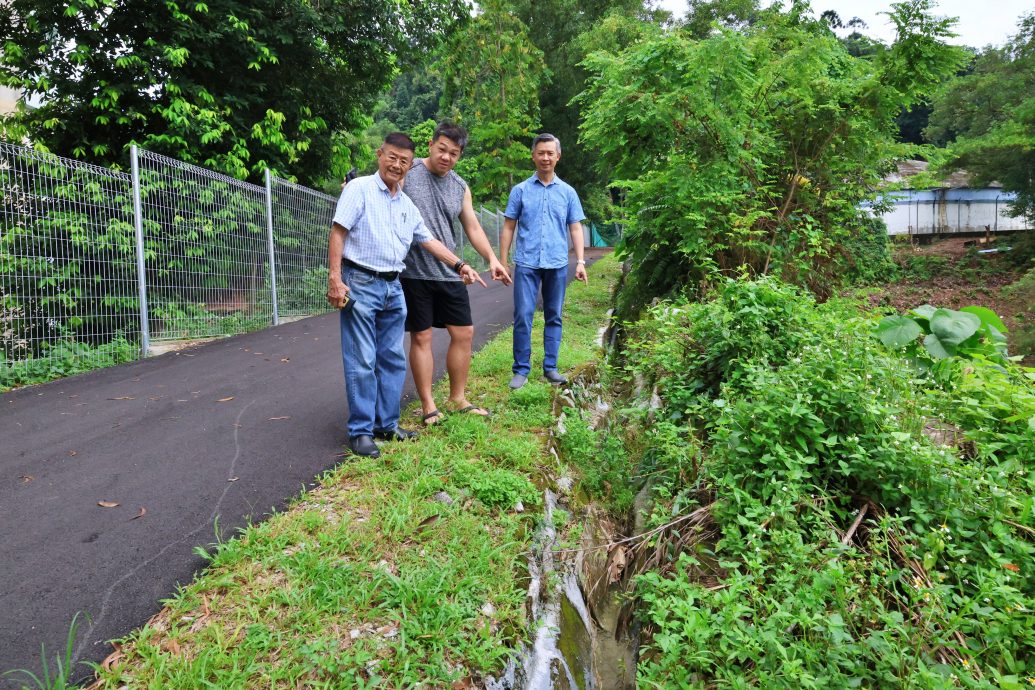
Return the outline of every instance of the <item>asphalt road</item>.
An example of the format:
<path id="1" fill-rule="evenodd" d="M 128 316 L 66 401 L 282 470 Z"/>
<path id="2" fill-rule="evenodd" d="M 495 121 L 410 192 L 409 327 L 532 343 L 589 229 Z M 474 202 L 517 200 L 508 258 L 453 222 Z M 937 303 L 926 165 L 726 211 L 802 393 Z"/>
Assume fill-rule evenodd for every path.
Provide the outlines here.
<path id="1" fill-rule="evenodd" d="M 223 537 L 285 505 L 322 472 L 341 462 L 347 416 L 337 312 L 0 395 L 0 671 L 25 668 L 38 672 L 42 643 L 51 659 L 63 649 L 74 614 L 87 613 L 75 646 L 75 661 L 101 661 L 111 650 L 108 640 L 125 635 L 161 609 L 161 602 L 206 564 L 193 550 L 215 542 L 217 526 Z M 470 287 L 476 329 L 475 350 L 512 322 L 512 290 L 489 281 L 489 288 Z M 442 332 L 435 337 L 436 378 L 442 374 L 447 338 Z M 13 678 L 0 679 L 0 688 L 18 688 Z M 404 404 L 414 397 L 412 380 L 407 381 Z M 91 674 L 84 664 L 73 677 L 81 679 Z M 100 507 L 98 502 L 117 503 L 117 507 Z"/>

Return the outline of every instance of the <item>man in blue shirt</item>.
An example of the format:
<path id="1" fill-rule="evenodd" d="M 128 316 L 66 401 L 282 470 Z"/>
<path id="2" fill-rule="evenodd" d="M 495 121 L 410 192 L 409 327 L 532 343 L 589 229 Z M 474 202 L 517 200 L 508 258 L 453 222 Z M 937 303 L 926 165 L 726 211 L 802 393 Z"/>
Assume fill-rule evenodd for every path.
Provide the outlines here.
<path id="1" fill-rule="evenodd" d="M 585 217 L 576 191 L 555 175 L 555 168 L 561 156 L 561 144 L 554 135 L 542 133 L 533 140 L 532 159 L 537 173 L 513 188 L 509 195 L 500 242 L 501 262 L 506 265 L 511 243 L 516 234 L 514 284 L 513 377 L 509 383 L 510 389 L 518 389 L 526 383 L 531 367 L 531 329 L 535 307 L 541 288 L 545 321 L 543 374 L 550 383 L 563 384 L 567 380 L 557 371 L 559 350 L 562 334 L 562 310 L 567 280 L 568 256 L 568 240 L 570 236 L 577 262 L 575 274 L 576 279 L 587 282 L 583 250 L 584 235 L 581 220 Z"/>
<path id="2" fill-rule="evenodd" d="M 486 285 L 480 275 L 430 234 L 413 202 L 402 192 L 402 182 L 413 161 L 415 145 L 406 134 L 392 132 L 377 151 L 378 173 L 348 182 L 338 201 L 330 233 L 328 254 L 329 274 L 327 298 L 331 305 L 340 309 L 341 345 L 349 410 L 348 427 L 350 451 L 361 456 L 379 457 L 379 449 L 373 438 L 407 440 L 416 435 L 398 427 L 406 363 L 403 340 L 406 305 L 398 277 L 404 266 L 404 259 L 414 241 L 459 274 L 466 285 L 475 282 Z"/>

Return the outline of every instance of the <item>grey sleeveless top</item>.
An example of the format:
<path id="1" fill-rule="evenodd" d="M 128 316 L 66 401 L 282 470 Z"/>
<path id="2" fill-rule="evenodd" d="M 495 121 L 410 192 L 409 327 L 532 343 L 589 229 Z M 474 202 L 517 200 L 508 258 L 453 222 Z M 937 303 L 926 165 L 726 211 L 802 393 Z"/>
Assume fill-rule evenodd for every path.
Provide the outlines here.
<path id="1" fill-rule="evenodd" d="M 452 170 L 441 178 L 429 171 L 422 159 L 417 159 L 404 179 L 404 192 L 418 208 L 431 234 L 456 254 L 459 235 L 462 231 L 458 221 L 467 185 L 463 179 Z M 414 243 L 405 259 L 405 269 L 401 275 L 406 278 L 442 281 L 461 281 L 460 277 L 451 267 L 444 264 L 418 245 Z"/>

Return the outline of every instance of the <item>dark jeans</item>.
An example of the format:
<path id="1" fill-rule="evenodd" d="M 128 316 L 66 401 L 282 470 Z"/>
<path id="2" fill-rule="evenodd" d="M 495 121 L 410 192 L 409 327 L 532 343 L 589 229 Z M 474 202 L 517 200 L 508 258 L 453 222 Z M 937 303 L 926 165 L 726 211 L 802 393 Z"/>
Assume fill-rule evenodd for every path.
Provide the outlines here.
<path id="1" fill-rule="evenodd" d="M 556 371 L 558 363 L 558 354 L 562 336 L 562 311 L 567 281 L 567 267 L 552 269 L 531 268 L 515 264 L 514 288 L 513 373 L 527 376 L 530 371 L 531 347 L 531 330 L 536 303 L 541 287 L 545 322 L 543 341 L 544 349 L 544 371 Z"/>

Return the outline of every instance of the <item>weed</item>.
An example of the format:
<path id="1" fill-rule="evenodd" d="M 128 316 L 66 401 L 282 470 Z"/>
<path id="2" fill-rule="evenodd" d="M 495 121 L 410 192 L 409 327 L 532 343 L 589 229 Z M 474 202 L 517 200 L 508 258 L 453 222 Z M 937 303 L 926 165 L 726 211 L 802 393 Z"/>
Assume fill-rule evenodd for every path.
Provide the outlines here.
<path id="1" fill-rule="evenodd" d="M 648 634 L 639 669 L 639 682 L 650 687 L 1012 687 L 1035 675 L 1035 581 L 1028 572 L 1035 524 L 1030 498 L 1035 485 L 1035 390 L 1030 371 L 957 348 L 938 372 L 922 370 L 872 337 L 873 322 L 844 303 L 820 305 L 780 286 L 748 284 L 725 288 L 708 304 L 668 303 L 651 309 L 650 322 L 635 325 L 625 366 L 630 378 L 648 380 L 662 401 L 646 431 L 641 471 L 654 473 L 655 508 L 648 523 L 658 527 L 708 504 L 714 530 L 658 543 L 664 568 L 641 575 L 636 582 Z M 971 335 L 932 325 L 933 313 L 926 315 L 932 331 L 966 343 Z"/>
<path id="2" fill-rule="evenodd" d="M 76 613 L 72 619 L 66 641 L 64 656 L 55 656 L 54 660 L 55 664 L 53 670 L 49 667 L 45 646 L 41 645 L 41 651 L 42 677 L 26 669 L 22 669 L 6 672 L 0 675 L 4 676 L 20 674 L 32 682 L 34 687 L 39 690 L 66 690 L 76 687 L 69 681 L 74 668 L 73 657 L 75 644 L 79 623 L 80 613 Z M 23 690 L 29 686 L 22 686 Z"/>
<path id="3" fill-rule="evenodd" d="M 620 436 L 610 432 L 598 433 L 590 429 L 581 412 L 566 407 L 565 433 L 560 436 L 560 448 L 565 459 L 578 469 L 581 474 L 579 485 L 591 498 L 604 501 L 611 513 L 616 516 L 622 516 L 631 508 L 635 493 L 638 489 L 634 461 L 625 447 Z"/>
<path id="4" fill-rule="evenodd" d="M 138 344 L 132 343 L 124 335 L 119 335 L 109 343 L 97 346 L 71 340 L 65 340 L 46 344 L 39 357 L 9 360 L 0 351 L 0 392 L 14 387 L 35 384 L 129 361 L 139 358 L 140 349 Z"/>

